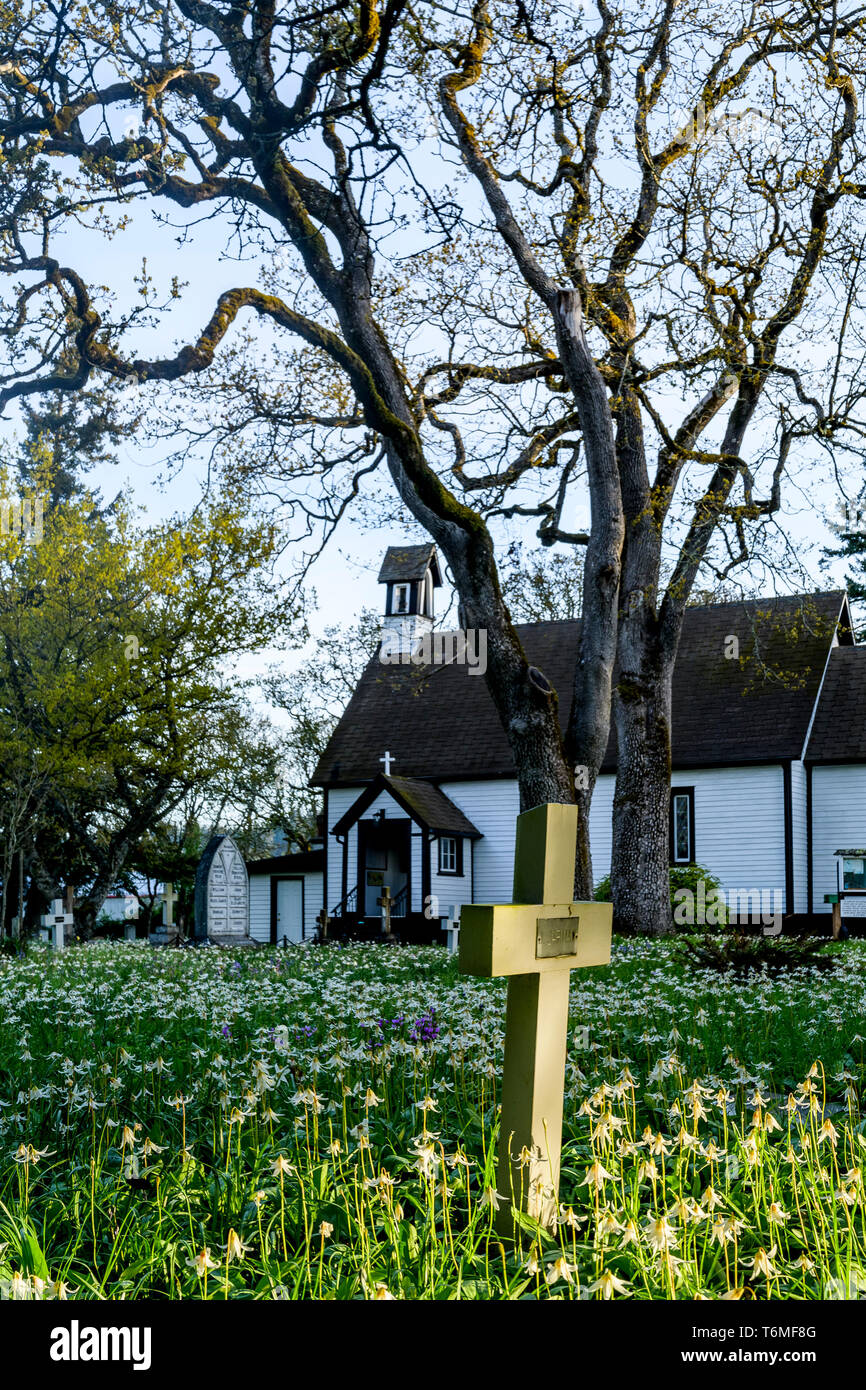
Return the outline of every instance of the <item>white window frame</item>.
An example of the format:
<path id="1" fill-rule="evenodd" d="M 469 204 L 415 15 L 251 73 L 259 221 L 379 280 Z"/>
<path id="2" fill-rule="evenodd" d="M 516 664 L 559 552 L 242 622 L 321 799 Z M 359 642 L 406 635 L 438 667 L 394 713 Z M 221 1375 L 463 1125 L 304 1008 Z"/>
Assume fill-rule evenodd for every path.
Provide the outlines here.
<path id="1" fill-rule="evenodd" d="M 672 788 L 671 796 L 671 864 L 677 866 L 684 866 L 694 862 L 695 847 L 693 841 L 693 794 L 690 789 L 680 788 Z M 677 801 L 685 801 L 686 809 L 686 826 L 688 842 L 687 854 L 684 858 L 678 854 L 677 835 Z"/>
<path id="2" fill-rule="evenodd" d="M 452 836 L 447 836 L 439 838 L 439 872 L 443 874 L 458 875 L 458 847 L 457 838 Z"/>

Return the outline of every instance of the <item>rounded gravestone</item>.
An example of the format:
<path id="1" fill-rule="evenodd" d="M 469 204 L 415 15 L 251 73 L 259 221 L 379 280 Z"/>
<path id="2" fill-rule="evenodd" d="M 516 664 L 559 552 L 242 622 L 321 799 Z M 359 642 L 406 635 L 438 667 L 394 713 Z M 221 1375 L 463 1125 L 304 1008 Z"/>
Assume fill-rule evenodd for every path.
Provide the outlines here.
<path id="1" fill-rule="evenodd" d="M 242 855 L 231 837 L 214 835 L 206 847 L 196 873 L 195 888 L 195 935 L 198 940 L 207 940 L 218 945 L 252 945 L 249 933 L 249 891 L 247 871 Z"/>

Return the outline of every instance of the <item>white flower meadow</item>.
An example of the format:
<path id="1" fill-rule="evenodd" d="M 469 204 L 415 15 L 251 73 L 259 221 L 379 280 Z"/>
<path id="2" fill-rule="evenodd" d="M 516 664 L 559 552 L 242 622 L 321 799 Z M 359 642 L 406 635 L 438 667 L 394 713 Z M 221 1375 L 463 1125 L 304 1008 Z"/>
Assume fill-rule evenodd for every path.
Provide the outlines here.
<path id="1" fill-rule="evenodd" d="M 104 1284 L 111 1297 L 386 1297 L 469 1297 L 734 1297 L 747 1286 L 765 1297 L 814 1297 L 866 1265 L 862 1164 L 866 1155 L 859 1105 L 864 1069 L 866 945 L 847 942 L 836 967 L 734 977 L 677 965 L 667 942 L 616 944 L 611 968 L 573 975 L 559 1230 L 524 1232 L 506 1261 L 482 1253 L 502 1198 L 493 1167 L 504 1018 L 504 982 L 464 978 L 441 949 L 358 946 L 255 951 L 154 950 L 144 945 L 98 943 L 55 955 L 37 947 L 20 960 L 0 955 L 0 1298 L 97 1297 Z M 835 1232 L 828 1244 L 817 1245 L 814 1230 Z"/>

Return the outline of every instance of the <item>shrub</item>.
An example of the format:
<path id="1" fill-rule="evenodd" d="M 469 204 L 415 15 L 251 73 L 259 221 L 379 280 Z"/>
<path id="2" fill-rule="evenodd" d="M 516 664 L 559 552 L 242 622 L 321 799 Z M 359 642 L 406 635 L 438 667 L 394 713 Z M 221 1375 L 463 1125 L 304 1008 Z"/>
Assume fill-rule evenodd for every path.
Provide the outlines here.
<path id="1" fill-rule="evenodd" d="M 832 943 L 825 938 L 771 939 L 759 936 L 746 936 L 741 929 L 726 937 L 683 935 L 673 947 L 674 958 L 683 964 L 724 972 L 730 970 L 740 973 L 763 969 L 773 976 L 787 970 L 799 968 L 829 969 L 839 964 L 839 953 L 826 951 Z"/>
<path id="2" fill-rule="evenodd" d="M 706 924 L 714 928 L 727 925 L 728 919 L 727 909 L 722 898 L 722 885 L 720 880 L 699 864 L 671 866 L 669 871 L 671 911 L 682 917 L 684 908 L 690 903 L 698 906 L 703 902 L 707 908 L 714 904 L 713 920 Z M 596 886 L 594 896 L 597 901 L 611 901 L 611 882 L 608 874 Z M 677 923 L 677 925 L 695 926 L 694 917 L 691 923 Z M 691 894 L 690 900 L 685 894 Z"/>

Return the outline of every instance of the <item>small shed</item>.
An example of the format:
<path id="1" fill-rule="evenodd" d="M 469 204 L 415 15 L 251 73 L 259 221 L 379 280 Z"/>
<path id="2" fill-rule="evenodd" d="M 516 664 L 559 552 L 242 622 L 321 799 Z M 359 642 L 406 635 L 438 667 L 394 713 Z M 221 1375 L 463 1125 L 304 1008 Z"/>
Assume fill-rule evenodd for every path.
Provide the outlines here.
<path id="1" fill-rule="evenodd" d="M 314 939 L 317 932 L 317 917 L 323 906 L 324 849 L 314 844 L 309 851 L 277 856 L 247 863 L 249 882 L 250 934 L 253 939 L 264 944 L 281 945 L 286 938 L 291 943 Z"/>

